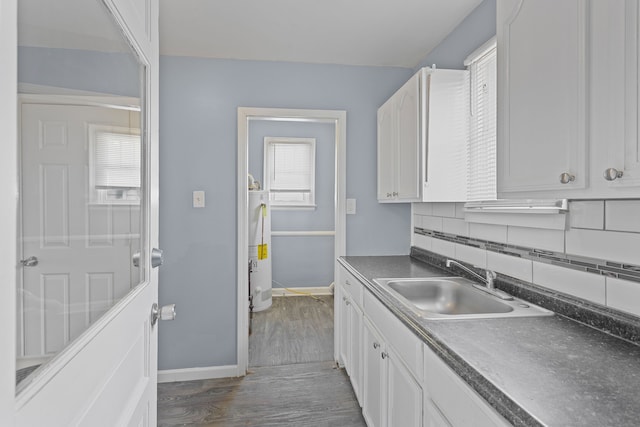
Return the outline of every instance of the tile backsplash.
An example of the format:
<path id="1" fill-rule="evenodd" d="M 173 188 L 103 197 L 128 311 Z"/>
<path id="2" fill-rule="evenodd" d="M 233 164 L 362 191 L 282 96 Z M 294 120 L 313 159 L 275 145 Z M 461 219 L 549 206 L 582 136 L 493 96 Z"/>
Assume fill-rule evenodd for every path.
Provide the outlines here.
<path id="1" fill-rule="evenodd" d="M 640 317 L 640 200 L 598 200 L 594 201 L 571 201 L 569 207 L 568 226 L 566 230 L 556 230 L 541 228 L 533 223 L 529 226 L 496 225 L 468 222 L 464 220 L 463 203 L 414 203 L 412 207 L 413 219 L 413 246 L 498 272 L 543 287 L 628 313 Z"/>

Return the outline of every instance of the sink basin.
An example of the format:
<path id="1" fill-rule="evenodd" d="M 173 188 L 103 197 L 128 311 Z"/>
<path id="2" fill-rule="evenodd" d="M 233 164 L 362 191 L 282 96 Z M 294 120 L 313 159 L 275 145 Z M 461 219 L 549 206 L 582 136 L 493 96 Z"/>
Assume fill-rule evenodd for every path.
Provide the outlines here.
<path id="1" fill-rule="evenodd" d="M 456 319 L 510 317 L 545 316 L 553 315 L 553 312 L 518 299 L 504 300 L 475 288 L 479 285 L 463 277 L 446 277 L 442 278 L 375 279 L 374 281 L 403 303 L 416 314 L 426 319 Z"/>

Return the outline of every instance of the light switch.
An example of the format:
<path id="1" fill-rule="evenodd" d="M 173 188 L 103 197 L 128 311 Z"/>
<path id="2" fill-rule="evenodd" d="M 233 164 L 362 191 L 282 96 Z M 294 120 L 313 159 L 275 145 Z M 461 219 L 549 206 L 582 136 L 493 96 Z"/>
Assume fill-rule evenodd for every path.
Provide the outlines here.
<path id="1" fill-rule="evenodd" d="M 356 214 L 356 199 L 346 199 L 346 214 L 352 215 Z"/>
<path id="2" fill-rule="evenodd" d="M 193 191 L 193 207 L 196 208 L 204 208 L 205 206 L 205 192 L 203 191 Z"/>

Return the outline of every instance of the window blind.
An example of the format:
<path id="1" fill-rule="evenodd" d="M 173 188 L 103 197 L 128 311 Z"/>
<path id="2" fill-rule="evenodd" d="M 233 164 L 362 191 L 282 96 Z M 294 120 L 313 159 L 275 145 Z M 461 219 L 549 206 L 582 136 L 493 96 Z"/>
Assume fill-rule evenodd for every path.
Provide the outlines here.
<path id="1" fill-rule="evenodd" d="M 311 170 L 312 148 L 310 143 L 284 143 L 276 142 L 270 144 L 271 149 L 272 163 L 270 190 L 277 191 L 311 191 L 312 183 Z"/>
<path id="2" fill-rule="evenodd" d="M 287 138 L 265 137 L 265 182 L 266 188 L 270 193 L 270 199 L 273 205 L 292 207 L 310 207 L 315 205 L 315 138 Z"/>
<path id="3" fill-rule="evenodd" d="M 141 149 L 140 136 L 131 134 L 105 131 L 96 131 L 94 144 L 94 186 L 99 189 L 118 188 L 139 188 L 141 180 Z"/>
<path id="4" fill-rule="evenodd" d="M 468 200 L 472 201 L 485 200 L 493 200 L 497 199 L 496 180 L 496 165 L 497 161 L 496 150 L 497 118 L 497 50 L 494 40 L 475 57 L 465 62 L 469 65 L 471 88 L 471 97 L 470 140 L 468 146 Z"/>

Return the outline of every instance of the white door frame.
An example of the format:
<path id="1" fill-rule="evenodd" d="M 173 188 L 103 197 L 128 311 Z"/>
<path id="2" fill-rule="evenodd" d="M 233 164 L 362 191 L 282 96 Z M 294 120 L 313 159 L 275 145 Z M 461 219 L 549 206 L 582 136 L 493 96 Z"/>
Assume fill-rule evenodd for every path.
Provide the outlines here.
<path id="1" fill-rule="evenodd" d="M 17 193 L 17 82 L 17 0 L 1 0 L 0 5 L 0 67 L 0 140 L 1 147 L 0 164 L 0 233 L 3 237 L 0 241 L 0 275 L 3 279 L 3 284 L 0 288 L 0 333 L 0 404 L 0 426 L 14 426 L 15 387 L 16 323 L 16 291 L 15 287 L 16 269 Z"/>
<path id="2" fill-rule="evenodd" d="M 346 255 L 346 111 L 340 110 L 318 110 L 239 107 L 237 123 L 238 129 L 238 141 L 237 224 L 237 286 L 237 376 L 244 376 L 248 369 L 248 352 L 249 348 L 248 325 L 249 310 L 248 279 L 247 269 L 249 256 L 248 249 L 248 151 L 249 125 L 252 120 L 271 120 L 294 121 L 317 123 L 333 123 L 335 127 L 335 223 L 334 254 L 335 258 Z M 334 263 L 334 278 L 338 277 L 337 263 Z"/>

